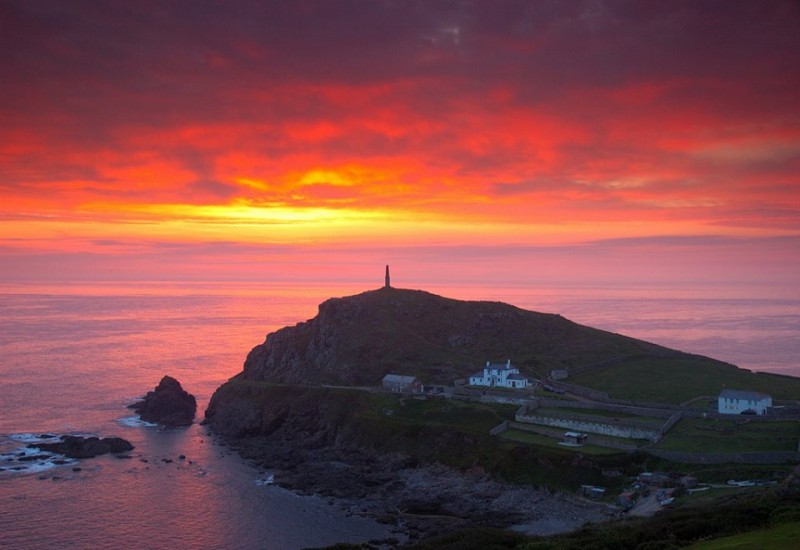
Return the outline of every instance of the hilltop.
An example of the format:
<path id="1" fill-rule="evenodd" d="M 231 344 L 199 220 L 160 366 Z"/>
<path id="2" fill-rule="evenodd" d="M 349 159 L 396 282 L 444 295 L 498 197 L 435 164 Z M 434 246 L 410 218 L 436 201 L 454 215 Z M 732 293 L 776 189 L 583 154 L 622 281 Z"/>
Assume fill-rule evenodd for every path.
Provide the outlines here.
<path id="1" fill-rule="evenodd" d="M 524 375 L 545 378 L 551 369 L 577 369 L 590 365 L 616 362 L 631 358 L 657 359 L 668 367 L 670 361 L 690 361 L 714 367 L 733 367 L 719 361 L 684 353 L 640 340 L 577 324 L 559 315 L 524 310 L 505 303 L 485 301 L 465 301 L 447 298 L 419 290 L 383 288 L 347 297 L 330 299 L 321 304 L 317 317 L 290 327 L 286 327 L 268 335 L 265 342 L 255 347 L 245 361 L 242 378 L 279 383 L 308 384 L 377 385 L 385 374 L 392 372 L 420 376 L 428 383 L 449 384 L 476 371 L 487 361 L 504 361 L 510 358 Z"/>

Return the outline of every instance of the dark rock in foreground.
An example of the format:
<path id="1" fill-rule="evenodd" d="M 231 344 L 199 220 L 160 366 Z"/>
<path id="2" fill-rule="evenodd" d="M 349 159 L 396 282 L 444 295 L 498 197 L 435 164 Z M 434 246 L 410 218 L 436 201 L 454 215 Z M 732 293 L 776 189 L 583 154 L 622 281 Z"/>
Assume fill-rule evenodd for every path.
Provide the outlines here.
<path id="1" fill-rule="evenodd" d="M 154 391 L 148 392 L 144 399 L 129 406 L 138 414 L 143 421 L 156 423 L 171 427 L 192 425 L 197 407 L 195 397 L 185 391 L 177 380 L 169 376 L 164 376 Z"/>
<path id="2" fill-rule="evenodd" d="M 111 453 L 120 453 L 129 451 L 134 449 L 132 444 L 126 440 L 118 437 L 101 438 L 93 437 L 86 438 L 77 436 L 65 435 L 61 437 L 59 442 L 51 443 L 39 443 L 28 445 L 32 448 L 36 448 L 40 450 L 63 455 L 70 458 L 80 459 L 85 458 L 92 458 L 101 455 Z"/>

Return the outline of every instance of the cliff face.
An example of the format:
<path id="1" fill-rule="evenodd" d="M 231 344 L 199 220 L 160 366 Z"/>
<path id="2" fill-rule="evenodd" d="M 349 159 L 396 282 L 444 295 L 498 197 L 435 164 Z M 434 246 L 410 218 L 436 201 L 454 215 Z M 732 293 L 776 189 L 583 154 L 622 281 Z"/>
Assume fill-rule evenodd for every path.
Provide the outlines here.
<path id="1" fill-rule="evenodd" d="M 339 433 L 356 411 L 362 411 L 369 406 L 366 392 L 295 386 L 288 388 L 238 380 L 229 382 L 218 389 L 213 396 L 205 413 L 205 421 L 216 434 L 232 437 L 269 436 L 274 440 L 291 443 L 294 448 L 302 447 L 319 448 L 341 442 Z"/>
<path id="2" fill-rule="evenodd" d="M 509 358 L 525 373 L 533 375 L 548 369 L 582 365 L 633 354 L 657 354 L 668 351 L 656 345 L 576 324 L 560 316 L 527 311 L 499 302 L 458 301 L 421 291 L 383 288 L 349 297 L 330 299 L 320 305 L 318 315 L 310 320 L 269 334 L 264 343 L 255 347 L 248 356 L 241 376 L 246 379 L 283 383 L 314 384 L 375 385 L 389 372 L 420 375 L 428 382 L 451 383 L 454 378 L 464 377 L 480 369 L 487 360 L 504 361 Z"/>

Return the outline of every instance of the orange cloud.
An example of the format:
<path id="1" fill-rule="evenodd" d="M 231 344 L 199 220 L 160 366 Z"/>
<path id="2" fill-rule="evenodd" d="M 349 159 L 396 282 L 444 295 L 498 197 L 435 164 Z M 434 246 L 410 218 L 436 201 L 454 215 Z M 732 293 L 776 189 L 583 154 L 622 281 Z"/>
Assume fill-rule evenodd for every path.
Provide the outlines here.
<path id="1" fill-rule="evenodd" d="M 660 236 L 793 237 L 800 231 L 800 133 L 797 128 L 800 54 L 792 47 L 797 13 L 790 3 L 776 2 L 767 9 L 736 5 L 711 17 L 700 7 L 602 5 L 591 11 L 581 4 L 521 7 L 423 3 L 414 11 L 377 3 L 360 6 L 357 26 L 348 13 L 330 13 L 321 7 L 271 6 L 269 17 L 246 1 L 224 9 L 211 5 L 195 6 L 191 18 L 169 17 L 133 6 L 122 19 L 114 6 L 64 8 L 55 19 L 21 1 L 7 6 L 0 41 L 6 60 L 0 69 L 0 185 L 0 246 L 64 249 L 98 241 L 183 243 L 232 242 L 312 246 L 469 246 L 532 246 Z"/>

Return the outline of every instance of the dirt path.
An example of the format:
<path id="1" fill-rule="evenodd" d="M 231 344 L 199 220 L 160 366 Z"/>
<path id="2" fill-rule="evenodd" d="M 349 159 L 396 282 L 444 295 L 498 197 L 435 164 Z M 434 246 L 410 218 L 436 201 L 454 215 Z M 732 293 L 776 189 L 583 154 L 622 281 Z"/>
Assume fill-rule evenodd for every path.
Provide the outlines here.
<path id="1" fill-rule="evenodd" d="M 645 497 L 641 497 L 627 514 L 631 515 L 643 517 L 648 517 L 662 509 L 655 492 Z"/>

